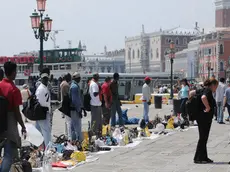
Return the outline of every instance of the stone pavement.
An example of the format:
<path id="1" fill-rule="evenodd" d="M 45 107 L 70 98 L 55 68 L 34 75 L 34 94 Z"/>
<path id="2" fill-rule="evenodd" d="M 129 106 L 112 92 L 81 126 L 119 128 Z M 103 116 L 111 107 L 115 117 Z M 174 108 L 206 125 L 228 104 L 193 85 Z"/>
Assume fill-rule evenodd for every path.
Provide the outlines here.
<path id="1" fill-rule="evenodd" d="M 208 146 L 208 151 L 209 157 L 215 161 L 215 164 L 199 165 L 193 164 L 193 158 L 198 138 L 198 133 L 197 129 L 191 129 L 183 132 L 179 131 L 172 135 L 159 137 L 157 140 L 144 140 L 139 146 L 132 148 L 120 148 L 106 154 L 98 155 L 99 160 L 91 163 L 85 164 L 74 169 L 73 171 L 96 172 L 145 172 L 225 172 L 230 171 L 230 165 L 228 165 L 228 161 L 230 161 L 230 147 L 229 143 L 230 139 L 229 132 L 230 134 L 230 124 L 222 125 L 216 123 L 216 121 L 213 121 Z M 64 121 L 56 111 L 54 122 L 54 134 L 61 134 L 64 129 Z M 123 108 L 131 108 L 129 111 L 129 116 L 141 117 L 142 111 L 143 110 L 142 105 L 134 106 L 136 105 L 123 105 Z M 163 110 L 155 110 L 152 104 L 150 112 L 151 120 L 158 112 L 162 116 L 170 113 L 172 106 L 163 106 Z M 88 118 L 84 120 L 84 128 L 86 128 Z"/>

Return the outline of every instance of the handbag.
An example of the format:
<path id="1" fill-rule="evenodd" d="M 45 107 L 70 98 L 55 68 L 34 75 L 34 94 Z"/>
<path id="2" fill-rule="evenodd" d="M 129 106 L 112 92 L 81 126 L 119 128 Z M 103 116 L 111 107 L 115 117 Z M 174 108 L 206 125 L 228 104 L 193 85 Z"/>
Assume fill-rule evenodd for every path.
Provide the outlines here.
<path id="1" fill-rule="evenodd" d="M 21 111 L 24 113 L 25 117 L 32 121 L 44 120 L 46 119 L 47 111 L 50 110 L 46 107 L 42 107 L 38 101 L 36 97 L 36 95 L 32 95 L 28 101 L 28 106 Z"/>

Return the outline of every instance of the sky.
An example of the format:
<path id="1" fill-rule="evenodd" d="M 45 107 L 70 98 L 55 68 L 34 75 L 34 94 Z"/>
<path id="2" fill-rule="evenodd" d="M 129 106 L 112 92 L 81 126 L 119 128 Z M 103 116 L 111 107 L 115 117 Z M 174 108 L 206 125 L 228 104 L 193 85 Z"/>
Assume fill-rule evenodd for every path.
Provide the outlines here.
<path id="1" fill-rule="evenodd" d="M 87 47 L 88 52 L 98 53 L 103 52 L 104 47 L 106 44 L 108 50 L 112 50 L 124 48 L 125 40 L 124 42 L 125 37 L 140 35 L 142 23 L 143 25 L 144 23 L 146 32 L 151 32 L 161 29 L 168 29 L 180 26 L 184 28 L 194 28 L 196 22 L 198 22 L 201 28 L 213 28 L 215 23 L 215 7 L 214 0 L 80 0 L 47 0 L 47 8 L 46 12 L 53 20 L 53 30 L 65 30 L 56 35 L 57 43 L 61 48 L 68 48 L 68 40 L 72 40 L 72 47 L 77 47 L 80 39 Z M 35 39 L 33 32 L 31 28 L 30 16 L 36 7 L 36 0 L 8 0 L 4 1 L 2 0 L 0 7 L 0 21 L 1 25 L 0 30 L 0 56 L 11 56 L 20 52 L 39 50 L 39 40 Z M 44 45 L 44 49 L 53 49 L 53 42 L 49 39 Z"/>

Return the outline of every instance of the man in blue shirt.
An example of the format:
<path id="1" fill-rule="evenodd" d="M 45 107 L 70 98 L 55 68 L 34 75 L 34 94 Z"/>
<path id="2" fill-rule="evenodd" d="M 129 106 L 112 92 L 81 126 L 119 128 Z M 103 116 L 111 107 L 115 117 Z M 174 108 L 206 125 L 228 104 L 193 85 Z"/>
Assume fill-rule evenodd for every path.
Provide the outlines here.
<path id="1" fill-rule="evenodd" d="M 72 132 L 72 136 L 71 140 L 74 140 L 73 135 L 75 135 L 77 141 L 83 141 L 82 132 L 82 110 L 83 106 L 81 92 L 79 85 L 79 83 L 81 80 L 80 74 L 76 72 L 72 75 L 72 82 L 70 87 L 70 91 L 71 105 L 71 114 Z"/>

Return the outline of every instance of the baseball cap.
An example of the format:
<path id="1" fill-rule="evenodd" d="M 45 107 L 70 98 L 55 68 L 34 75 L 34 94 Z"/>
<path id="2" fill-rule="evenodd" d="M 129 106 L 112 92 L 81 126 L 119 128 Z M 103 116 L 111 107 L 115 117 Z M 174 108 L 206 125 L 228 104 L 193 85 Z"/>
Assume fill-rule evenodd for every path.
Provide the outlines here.
<path id="1" fill-rule="evenodd" d="M 41 76 L 41 78 L 45 78 L 45 77 L 49 78 L 49 74 L 45 73 L 42 73 Z"/>
<path id="2" fill-rule="evenodd" d="M 80 78 L 80 73 L 76 72 L 75 71 L 72 75 L 72 77 L 76 79 L 76 78 Z"/>
<path id="3" fill-rule="evenodd" d="M 147 78 L 146 76 L 144 80 L 147 81 L 151 81 L 152 79 L 151 78 L 147 76 Z"/>

